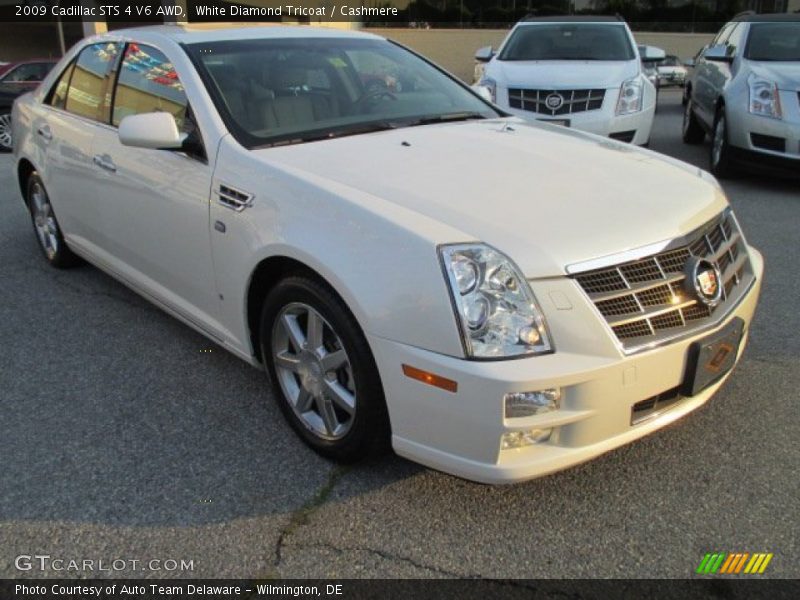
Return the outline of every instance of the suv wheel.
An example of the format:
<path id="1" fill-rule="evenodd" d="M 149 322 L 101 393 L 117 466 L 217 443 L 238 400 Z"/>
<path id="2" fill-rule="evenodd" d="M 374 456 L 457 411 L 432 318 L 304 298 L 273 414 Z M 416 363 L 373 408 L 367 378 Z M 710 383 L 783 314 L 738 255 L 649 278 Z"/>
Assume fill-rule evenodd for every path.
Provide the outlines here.
<path id="1" fill-rule="evenodd" d="M 382 387 L 376 365 L 366 340 L 354 318 L 340 298 L 325 284 L 303 275 L 288 277 L 276 285 L 267 296 L 263 307 L 260 326 L 261 349 L 279 406 L 292 427 L 309 446 L 321 455 L 343 462 L 350 462 L 381 452 L 389 447 L 390 428 Z"/>
<path id="2" fill-rule="evenodd" d="M 713 129 L 712 140 L 710 151 L 710 171 L 717 177 L 722 178 L 731 176 L 733 171 L 731 162 L 730 151 L 730 147 L 728 142 L 727 123 L 724 105 L 718 110 Z"/>
<path id="3" fill-rule="evenodd" d="M 10 152 L 12 149 L 12 140 L 11 117 L 10 111 L 7 109 L 0 109 L 0 152 Z"/>
<path id="4" fill-rule="evenodd" d="M 40 248 L 49 264 L 57 268 L 68 268 L 79 264 L 83 261 L 69 249 L 64 240 L 62 233 L 43 183 L 37 172 L 34 171 L 28 179 L 26 198 L 34 229 L 36 233 Z"/>
<path id="5" fill-rule="evenodd" d="M 685 143 L 694 145 L 702 143 L 705 137 L 705 132 L 693 112 L 693 103 L 690 96 L 685 105 L 683 117 L 682 130 L 682 138 Z"/>

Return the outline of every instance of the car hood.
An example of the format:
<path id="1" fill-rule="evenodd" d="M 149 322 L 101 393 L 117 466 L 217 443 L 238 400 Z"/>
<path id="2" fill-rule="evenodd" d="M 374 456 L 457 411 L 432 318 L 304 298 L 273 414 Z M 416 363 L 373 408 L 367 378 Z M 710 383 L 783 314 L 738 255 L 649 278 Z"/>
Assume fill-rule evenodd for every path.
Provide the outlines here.
<path id="1" fill-rule="evenodd" d="M 503 61 L 494 60 L 490 65 L 488 75 L 504 86 L 546 89 L 589 89 L 619 87 L 623 81 L 635 76 L 640 70 L 637 60 L 625 61 Z"/>
<path id="2" fill-rule="evenodd" d="M 756 61 L 749 61 L 750 71 L 759 76 L 776 83 L 779 89 L 787 91 L 796 91 L 800 85 L 800 62 L 778 62 Z"/>
<path id="3" fill-rule="evenodd" d="M 368 194 L 403 207 L 463 233 L 462 239 L 436 239 L 437 244 L 481 240 L 510 255 L 529 278 L 564 275 L 568 265 L 645 246 L 687 233 L 719 213 L 725 206 L 724 196 L 711 178 L 696 168 L 666 157 L 607 139 L 553 126 L 514 121 L 495 120 L 414 127 L 254 151 L 265 163 L 323 186 L 330 182 Z"/>

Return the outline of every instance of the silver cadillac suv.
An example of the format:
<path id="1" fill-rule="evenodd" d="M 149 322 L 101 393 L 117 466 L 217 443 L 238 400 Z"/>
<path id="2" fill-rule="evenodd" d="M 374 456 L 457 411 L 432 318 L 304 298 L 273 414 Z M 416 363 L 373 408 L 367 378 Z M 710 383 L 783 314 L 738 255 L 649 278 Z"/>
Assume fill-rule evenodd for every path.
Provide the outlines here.
<path id="1" fill-rule="evenodd" d="M 685 87 L 684 98 L 683 141 L 690 144 L 701 144 L 707 132 L 711 135 L 710 170 L 718 177 L 731 176 L 736 164 L 757 164 L 796 171 L 800 164 L 800 14 L 744 14 L 726 24 L 711 43 L 698 55 L 693 73 Z"/>

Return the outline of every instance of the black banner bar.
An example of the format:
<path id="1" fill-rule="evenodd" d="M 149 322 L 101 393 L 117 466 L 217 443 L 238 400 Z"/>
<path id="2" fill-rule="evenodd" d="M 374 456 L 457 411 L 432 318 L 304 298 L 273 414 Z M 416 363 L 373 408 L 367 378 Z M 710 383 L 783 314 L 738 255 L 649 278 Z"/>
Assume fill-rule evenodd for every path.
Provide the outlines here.
<path id="1" fill-rule="evenodd" d="M 5 600 L 83 600 L 90 599 L 113 600 L 166 600 L 231 599 L 252 600 L 266 598 L 273 600 L 304 598 L 322 598 L 328 600 L 426 600 L 431 599 L 486 600 L 497 597 L 510 600 L 527 598 L 544 599 L 604 600 L 609 599 L 687 600 L 697 598 L 717 598 L 729 600 L 768 598 L 772 600 L 795 599 L 800 597 L 800 582 L 796 580 L 770 580 L 750 577 L 720 578 L 683 580 L 157 580 L 115 580 L 111 579 L 77 580 L 0 580 L 0 599 Z"/>

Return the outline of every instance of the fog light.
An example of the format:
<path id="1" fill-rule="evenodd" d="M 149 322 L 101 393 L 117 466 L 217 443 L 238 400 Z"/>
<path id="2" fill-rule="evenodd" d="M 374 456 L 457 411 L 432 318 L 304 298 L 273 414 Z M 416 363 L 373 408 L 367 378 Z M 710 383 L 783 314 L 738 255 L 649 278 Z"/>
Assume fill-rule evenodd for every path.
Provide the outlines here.
<path id="1" fill-rule="evenodd" d="M 526 417 L 557 410 L 560 408 L 560 402 L 561 394 L 559 388 L 530 392 L 521 392 L 509 393 L 504 396 L 504 410 L 505 418 L 515 418 Z"/>
<path id="2" fill-rule="evenodd" d="M 501 440 L 501 449 L 505 450 L 519 448 L 536 444 L 548 441 L 552 433 L 552 429 L 531 429 L 533 430 L 509 432 L 503 434 Z"/>

